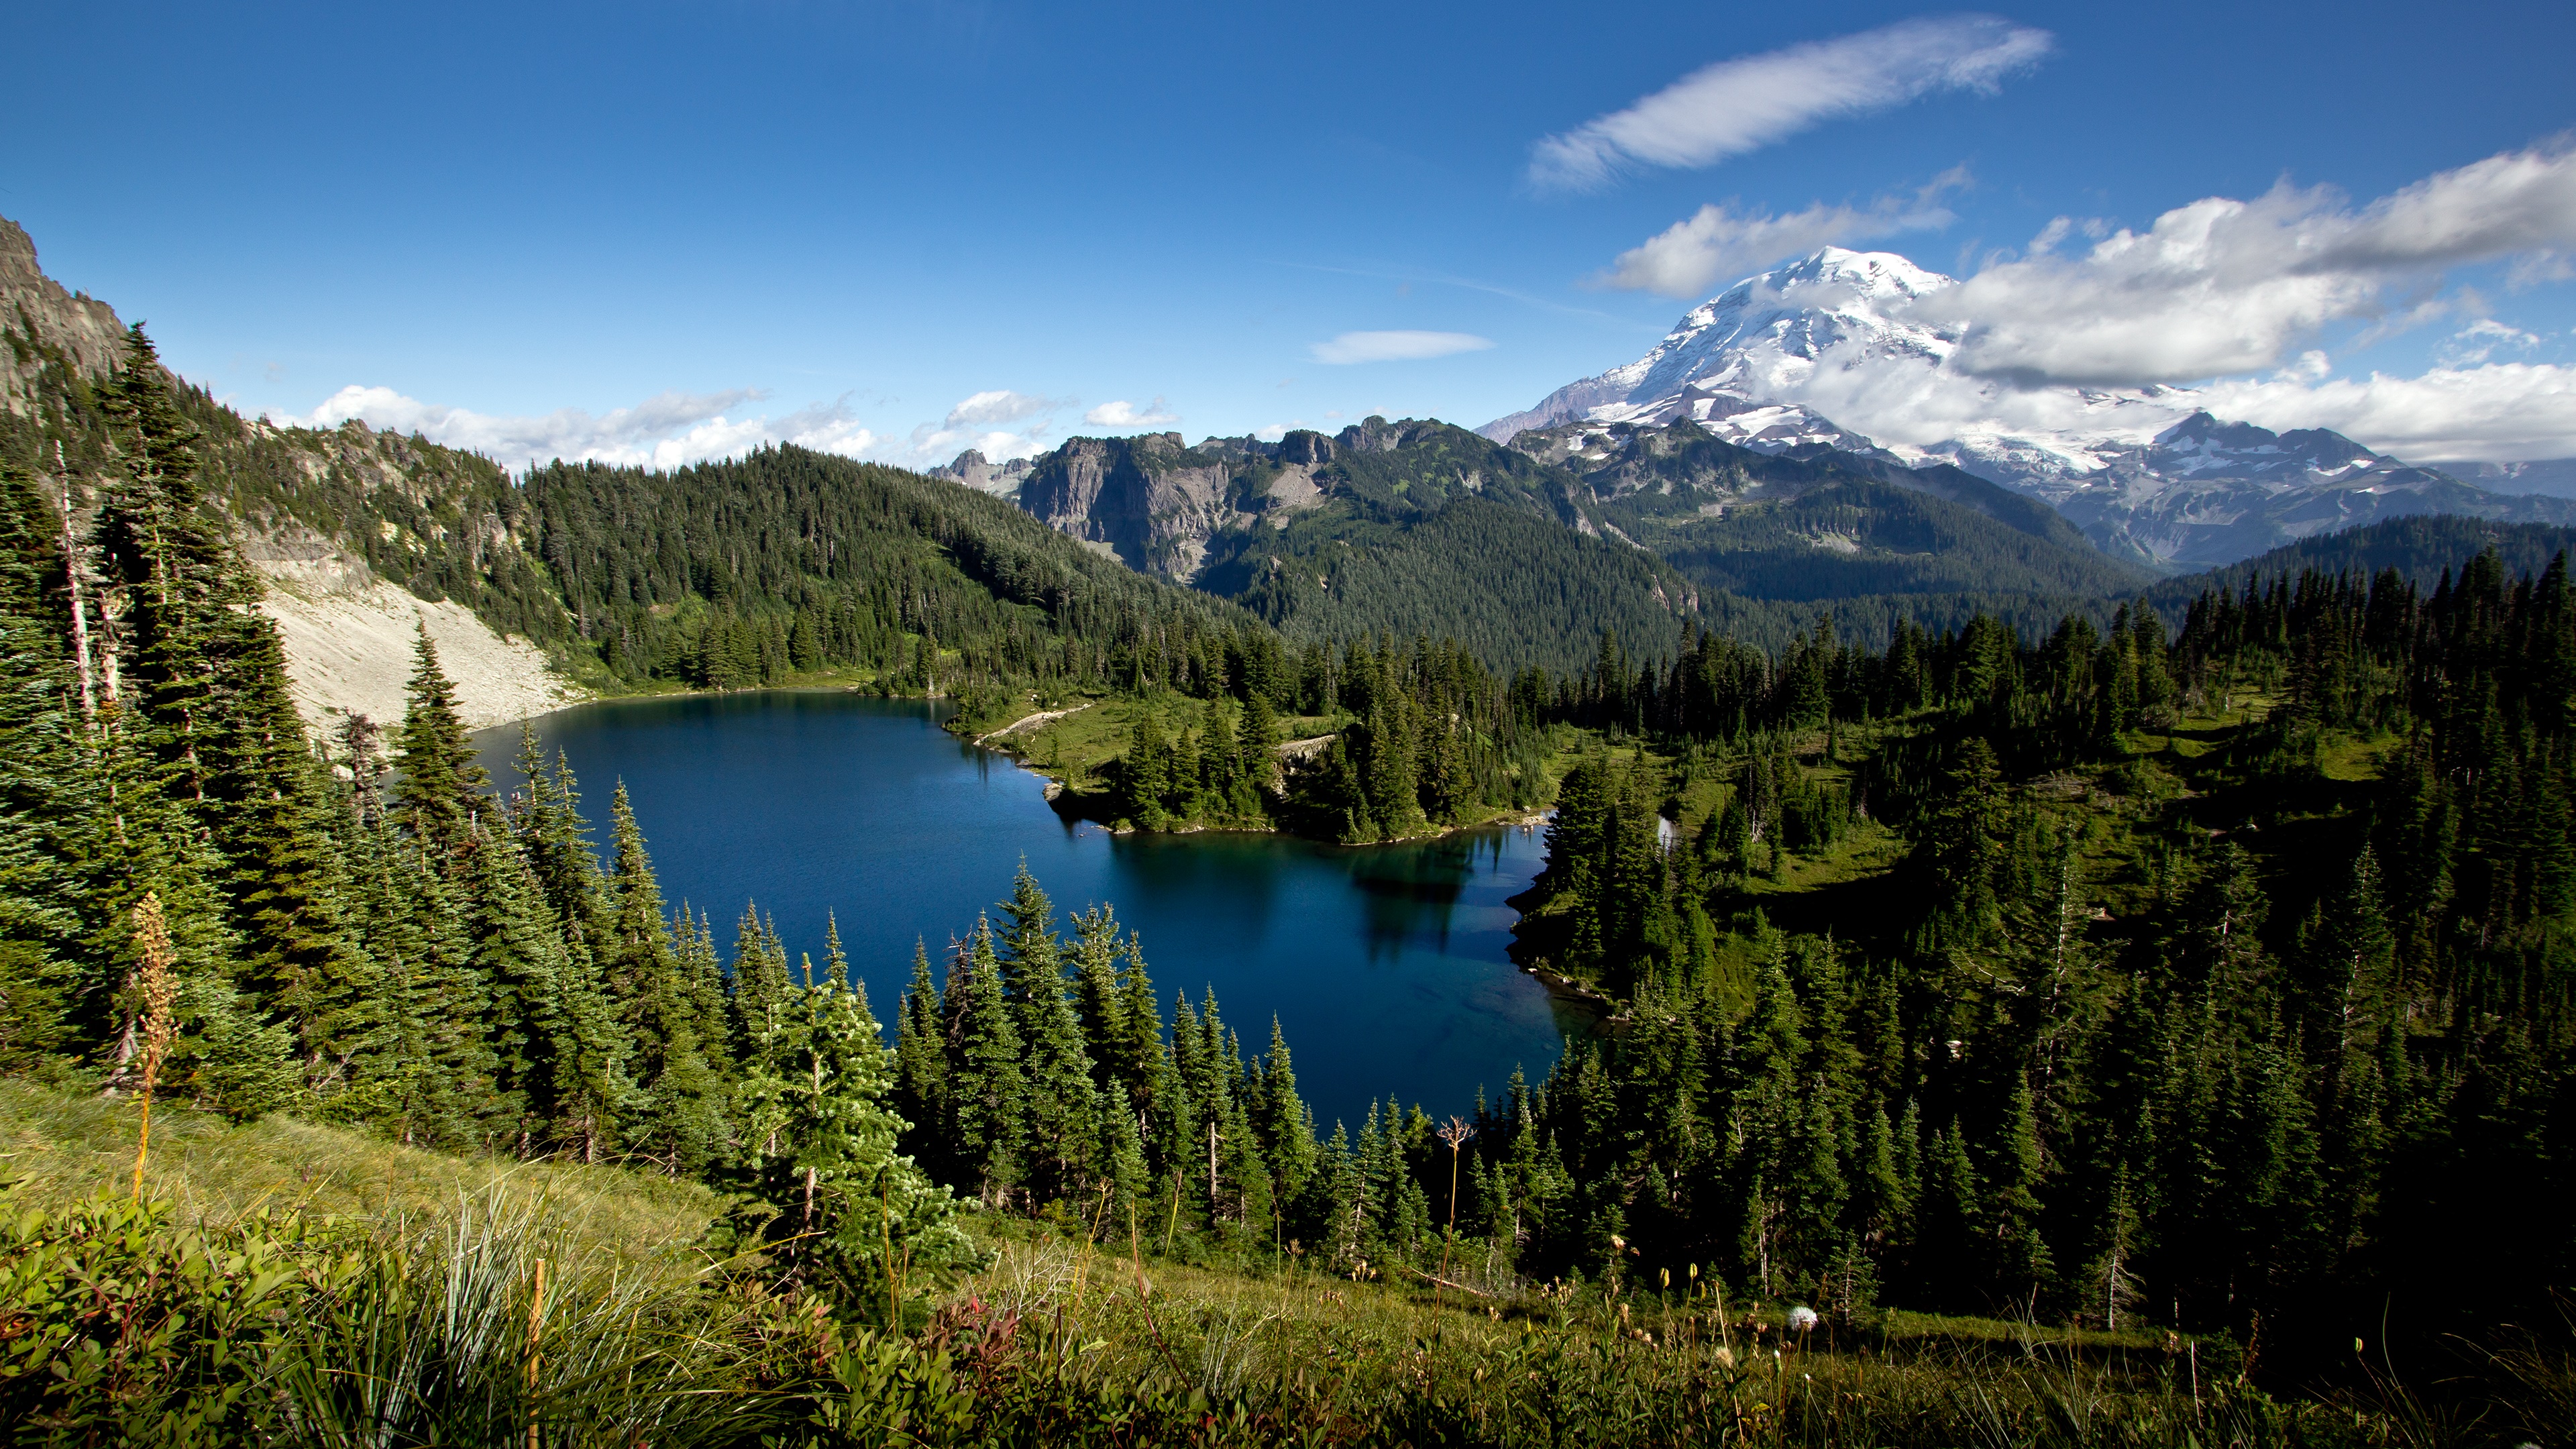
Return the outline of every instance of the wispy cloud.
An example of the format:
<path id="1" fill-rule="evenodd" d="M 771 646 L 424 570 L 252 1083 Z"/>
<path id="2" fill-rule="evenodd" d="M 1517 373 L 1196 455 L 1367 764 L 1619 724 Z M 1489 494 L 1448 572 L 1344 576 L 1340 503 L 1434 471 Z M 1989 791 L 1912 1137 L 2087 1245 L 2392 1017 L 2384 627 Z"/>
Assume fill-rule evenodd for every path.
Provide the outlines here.
<path id="1" fill-rule="evenodd" d="M 912 467 L 943 463 L 971 447 L 995 461 L 1031 455 L 1052 446 L 1053 416 L 1076 403 L 1000 390 L 980 391 L 959 402 L 937 422 L 925 422 L 900 435 L 882 434 L 859 423 L 844 399 L 779 413 L 745 411 L 745 405 L 766 399 L 761 389 L 733 389 L 707 395 L 671 391 L 600 415 L 572 407 L 540 415 L 495 415 L 411 398 L 388 387 L 351 385 L 307 414 L 268 413 L 270 422 L 327 429 L 354 418 L 380 430 L 419 434 L 432 442 L 480 453 L 511 467 L 557 460 L 671 468 L 742 454 L 763 445 L 781 443 Z"/>
<path id="2" fill-rule="evenodd" d="M 269 413 L 272 423 L 328 429 L 354 418 L 380 430 L 418 434 L 433 442 L 480 453 L 511 466 L 556 460 L 673 467 L 739 453 L 767 442 L 781 441 L 853 456 L 864 455 L 882 440 L 857 422 L 842 403 L 816 404 L 779 416 L 732 416 L 742 405 L 767 396 L 757 389 L 734 389 L 705 395 L 666 391 L 633 406 L 597 414 L 571 407 L 540 415 L 496 415 L 417 400 L 387 387 L 350 385 L 306 415 Z"/>
<path id="3" fill-rule="evenodd" d="M 1394 281 L 1406 285 L 1417 283 L 1454 287 L 1501 297 L 1533 308 L 1610 323 L 1624 330 L 1638 326 L 1634 319 L 1593 308 L 1565 303 L 1502 285 L 1471 278 L 1396 266 L 1339 266 L 1293 261 L 1272 261 L 1272 265 L 1335 275 L 1359 276 Z"/>
<path id="4" fill-rule="evenodd" d="M 2538 335 L 2499 322 L 2491 318 L 2478 318 L 2456 332 L 2437 349 L 2437 360 L 2447 367 L 2472 366 L 2490 361 L 2498 351 L 2508 349 L 2527 353 L 2542 341 Z"/>
<path id="5" fill-rule="evenodd" d="M 1022 394 L 1007 389 L 977 392 L 957 404 L 946 417 L 942 426 L 949 429 L 1000 424 L 1053 413 L 1074 405 L 1071 399 L 1060 400 Z"/>
<path id="6" fill-rule="evenodd" d="M 2366 378 L 2311 380 L 2288 376 L 2214 384 L 2202 390 L 2212 411 L 2277 429 L 2325 427 L 2412 462 L 2510 462 L 2576 456 L 2576 369 L 2547 364 L 2489 363 L 2470 367 L 2440 367 L 2411 378 L 2373 373 Z"/>
<path id="7" fill-rule="evenodd" d="M 1612 268 L 1594 280 L 1600 285 L 1682 299 L 1703 297 L 1716 283 L 1748 273 L 1786 257 L 1806 254 L 1824 245 L 1869 240 L 1911 231 L 1940 229 L 1956 219 L 1939 198 L 1970 181 L 1964 168 L 1954 168 L 1911 197 L 1883 196 L 1865 206 L 1813 204 L 1803 210 L 1775 215 L 1764 209 L 1738 210 L 1734 203 L 1709 205 L 1618 257 Z"/>
<path id="8" fill-rule="evenodd" d="M 1168 410 L 1164 398 L 1158 395 L 1152 402 L 1141 409 L 1129 401 L 1117 400 L 1090 409 L 1083 416 L 1083 421 L 1090 426 L 1121 428 L 1166 427 L 1181 422 L 1180 416 Z"/>
<path id="9" fill-rule="evenodd" d="M 1946 90 L 1994 91 L 2005 78 L 2037 64 L 2054 46 L 2050 33 L 1984 14 L 1918 18 L 1862 33 L 1714 63 L 1627 107 L 1536 143 L 1528 171 L 1530 183 L 1542 190 L 1599 190 L 1626 170 L 1645 167 L 1704 167 L 1776 142 L 1826 120 L 1868 114 Z"/>
<path id="10" fill-rule="evenodd" d="M 1469 333 L 1434 331 L 1392 330 L 1346 332 L 1328 341 L 1311 344 L 1309 351 L 1315 362 L 1340 365 L 1403 360 L 1421 360 L 1490 349 L 1496 345 L 1489 339 Z"/>
<path id="11" fill-rule="evenodd" d="M 2354 210 L 2333 189 L 2280 186 L 2250 201 L 2213 196 L 2164 213 L 2146 232 L 2113 231 L 2080 255 L 2061 257 L 2035 244 L 2031 256 L 1997 264 L 1916 304 L 1916 315 L 1962 329 L 1958 363 L 1965 371 L 2020 381 L 2119 385 L 2185 381 L 2270 368 L 2327 323 L 2377 317 L 2393 328 L 2419 324 L 2447 310 L 2447 303 L 2390 304 L 2431 287 L 2446 267 L 2511 257 L 2527 268 L 2547 266 L 2576 248 L 2576 151 L 2564 139 L 2437 174 Z M 2065 230 L 2052 225 L 2040 240 L 2061 240 Z"/>

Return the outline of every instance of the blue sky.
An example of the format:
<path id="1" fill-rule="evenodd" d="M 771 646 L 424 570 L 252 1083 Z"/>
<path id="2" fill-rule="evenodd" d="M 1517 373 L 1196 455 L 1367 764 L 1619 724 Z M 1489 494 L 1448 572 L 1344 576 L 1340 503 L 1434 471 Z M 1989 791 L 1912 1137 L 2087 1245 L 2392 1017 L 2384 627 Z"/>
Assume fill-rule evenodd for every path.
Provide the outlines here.
<path id="1" fill-rule="evenodd" d="M 2261 378 L 2321 350 L 2299 384 L 2456 373 L 2495 410 L 2493 455 L 2575 455 L 2572 161 L 2576 7 L 2560 5 L 1943 9 L 1901 6 L 1124 6 L 746 4 L 241 8 L 32 3 L 15 14 L 12 112 L 21 143 L 0 156 L 0 210 L 33 232 L 49 273 L 148 322 L 173 365 L 247 411 L 312 417 L 329 403 L 494 451 L 683 457 L 794 435 L 896 461 L 941 461 L 971 440 L 1023 452 L 1071 433 L 1172 426 L 1195 438 L 1389 413 L 1478 424 L 1650 348 L 1687 303 L 1617 282 L 1621 257 L 1714 204 L 1727 267 L 1774 241 L 1879 246 L 1956 276 L 2022 261 L 2054 217 L 2076 224 L 2062 256 L 2206 198 L 2259 199 L 2282 182 L 2343 193 L 2299 200 L 2292 228 L 2371 218 L 2370 203 L 2415 185 L 2425 206 L 2482 209 L 2489 193 L 2427 180 L 2526 152 L 2523 230 L 2370 267 L 2323 303 L 2287 302 L 2265 361 L 2207 374 Z M 2405 440 L 2404 402 L 2346 400 L 2337 422 Z M 1733 63 L 1705 86 L 1639 106 L 1713 64 Z M 1671 290 L 1693 274 L 1624 268 Z M 2119 286 L 2090 271 L 2051 286 Z"/>

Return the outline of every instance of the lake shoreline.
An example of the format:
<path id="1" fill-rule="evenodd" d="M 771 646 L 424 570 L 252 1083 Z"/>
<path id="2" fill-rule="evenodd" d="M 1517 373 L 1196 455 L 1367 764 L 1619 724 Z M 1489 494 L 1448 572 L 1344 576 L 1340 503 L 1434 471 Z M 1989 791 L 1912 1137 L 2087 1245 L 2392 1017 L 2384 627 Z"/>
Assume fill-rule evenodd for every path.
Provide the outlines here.
<path id="1" fill-rule="evenodd" d="M 938 729 L 954 712 L 950 700 L 886 699 L 867 690 L 805 688 L 607 700 L 536 720 L 548 763 L 561 751 L 583 784 L 583 811 L 600 815 L 612 786 L 624 785 L 668 899 L 692 902 L 722 946 L 747 908 L 774 923 L 791 964 L 806 952 L 821 966 L 833 921 L 852 969 L 878 1004 L 902 998 L 917 944 L 939 961 L 1006 900 L 1023 865 L 1057 905 L 1058 930 L 1075 914 L 1112 903 L 1122 938 L 1141 942 L 1168 1022 L 1181 988 L 1201 1010 L 1211 988 L 1237 1028 L 1279 1018 L 1318 1114 L 1354 1121 L 1391 1091 L 1432 1111 L 1465 1111 L 1479 1082 L 1492 1091 L 1518 1063 L 1539 1079 L 1599 1013 L 1553 993 L 1510 960 L 1511 896 L 1525 889 L 1542 864 L 1540 836 L 1506 828 L 1376 850 L 1337 849 L 1281 832 L 1204 831 L 1169 845 L 1068 824 L 1043 801 L 1044 775 L 973 739 L 989 728 Z M 504 795 L 516 786 L 517 728 L 477 732 L 477 753 Z"/>
<path id="2" fill-rule="evenodd" d="M 1079 802 L 1094 798 L 1087 792 L 1072 791 L 1065 779 L 1031 762 L 1026 754 L 1004 742 L 1012 735 L 1053 722 L 1106 702 L 1103 698 L 1064 709 L 1034 711 L 969 739 L 954 729 L 954 718 L 944 727 L 976 747 L 999 754 L 1047 782 L 1047 799 L 1065 819 L 1097 824 L 1114 835 L 1190 835 L 1211 833 L 1278 836 L 1353 850 L 1424 843 L 1467 832 L 1498 827 L 1529 828 L 1544 824 L 1553 814 L 1553 805 L 1518 811 L 1506 810 L 1488 818 L 1361 842 L 1348 842 L 1301 834 L 1274 824 L 1265 827 L 1190 825 L 1168 830 L 1148 830 L 1131 824 L 1124 828 L 1061 803 L 1069 797 Z"/>
<path id="3" fill-rule="evenodd" d="M 1068 819 L 1097 824 L 1113 835 L 1191 835 L 1202 834 L 1273 835 L 1352 850 L 1423 843 L 1473 831 L 1499 827 L 1531 828 L 1545 824 L 1555 811 L 1553 806 L 1501 813 L 1485 819 L 1363 842 L 1345 842 L 1304 835 L 1277 826 L 1257 827 L 1192 825 L 1173 830 L 1149 831 L 1132 825 L 1122 830 L 1110 822 L 1058 808 L 1058 813 Z M 537 721 L 577 708 L 693 698 L 718 698 L 768 694 L 836 694 L 888 700 L 912 700 L 934 705 L 956 698 L 940 692 L 892 692 L 870 685 L 817 683 L 727 689 L 687 686 L 568 700 L 558 708 L 481 727 L 490 730 L 533 726 Z M 1002 756 L 1046 783 L 1046 800 L 1053 806 L 1068 793 L 1065 780 L 1030 762 L 1025 754 L 999 742 L 1022 730 L 1043 725 L 1107 702 L 1107 696 L 1065 709 L 1033 712 L 971 738 L 955 730 L 957 713 L 938 721 L 941 728 L 968 745 Z"/>

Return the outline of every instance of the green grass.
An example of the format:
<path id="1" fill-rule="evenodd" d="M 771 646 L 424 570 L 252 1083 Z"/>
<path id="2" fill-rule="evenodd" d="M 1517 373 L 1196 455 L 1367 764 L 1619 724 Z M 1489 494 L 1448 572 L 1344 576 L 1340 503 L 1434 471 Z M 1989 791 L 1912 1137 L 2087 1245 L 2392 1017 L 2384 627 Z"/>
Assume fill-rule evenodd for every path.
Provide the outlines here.
<path id="1" fill-rule="evenodd" d="M 922 1331 L 894 1339 L 839 1326 L 821 1304 L 770 1293 L 757 1263 L 712 1261 L 681 1247 L 722 1205 L 713 1194 L 614 1167 L 470 1162 L 280 1118 L 236 1127 L 176 1111 L 155 1124 L 150 1214 L 121 1204 L 133 1141 L 131 1107 L 61 1088 L 0 1081 L 0 1132 L 12 1185 L 0 1199 L 0 1412 L 27 1426 L 54 1415 L 66 1442 L 635 1445 L 1357 1444 L 1630 1445 L 2418 1445 L 2563 1441 L 2570 1363 L 2555 1347 L 2500 1364 L 2529 1394 L 2490 1422 L 2434 1412 L 2393 1383 L 2360 1398 L 2279 1402 L 2170 1336 L 1870 1310 L 1800 1335 L 1785 1329 L 1787 1303 L 1738 1300 L 1696 1280 L 1583 1289 L 1520 1282 L 1489 1245 L 1465 1242 L 1434 1268 L 1322 1274 L 1304 1254 L 1181 1238 L 1178 1258 L 1156 1255 L 1150 1225 L 977 1217 L 988 1262 L 948 1287 Z"/>
<path id="2" fill-rule="evenodd" d="M 165 1102 L 156 1109 L 144 1186 L 148 1196 L 168 1204 L 177 1220 L 193 1223 L 232 1222 L 260 1212 L 394 1224 L 452 1213 L 464 1200 L 496 1194 L 540 1208 L 567 1232 L 635 1258 L 677 1249 L 701 1237 L 726 1200 L 699 1184 L 615 1166 L 463 1158 L 402 1145 L 371 1134 L 275 1116 L 242 1125 Z M 133 1102 L 0 1078 L 0 1179 L 17 1202 L 58 1207 L 131 1187 L 139 1119 Z"/>

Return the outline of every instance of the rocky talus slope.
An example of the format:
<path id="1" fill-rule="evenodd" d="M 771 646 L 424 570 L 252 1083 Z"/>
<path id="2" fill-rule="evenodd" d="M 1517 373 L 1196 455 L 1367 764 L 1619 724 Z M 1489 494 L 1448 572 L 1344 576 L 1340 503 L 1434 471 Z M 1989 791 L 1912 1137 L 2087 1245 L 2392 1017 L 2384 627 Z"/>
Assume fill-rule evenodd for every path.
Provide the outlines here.
<path id="1" fill-rule="evenodd" d="M 514 617 L 483 582 L 504 572 L 532 570 L 507 519 L 508 480 L 488 461 L 352 424 L 328 432 L 281 427 L 236 415 L 195 389 L 183 388 L 183 403 L 204 434 L 198 445 L 209 502 L 235 520 L 244 552 L 269 585 L 263 607 L 280 625 L 300 708 L 312 726 L 325 729 L 342 713 L 362 713 L 388 726 L 399 719 L 417 628 L 427 625 L 470 725 L 483 727 L 538 714 L 588 696 L 550 666 L 546 652 L 527 636 L 547 620 Z M 32 239 L 14 221 L 0 220 L 0 440 L 83 532 L 99 486 L 116 468 L 89 390 L 126 357 L 126 327 L 108 303 L 70 291 L 42 272 Z"/>

